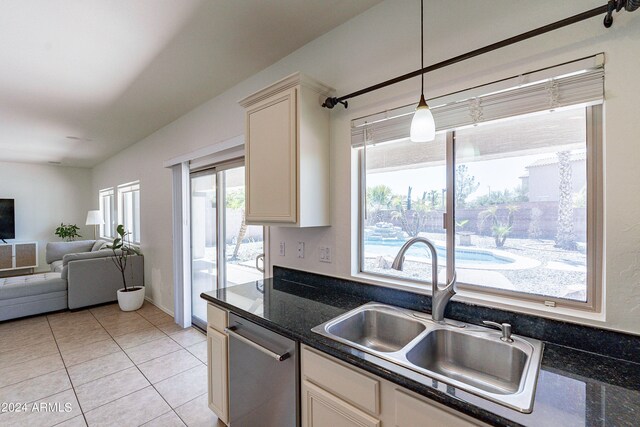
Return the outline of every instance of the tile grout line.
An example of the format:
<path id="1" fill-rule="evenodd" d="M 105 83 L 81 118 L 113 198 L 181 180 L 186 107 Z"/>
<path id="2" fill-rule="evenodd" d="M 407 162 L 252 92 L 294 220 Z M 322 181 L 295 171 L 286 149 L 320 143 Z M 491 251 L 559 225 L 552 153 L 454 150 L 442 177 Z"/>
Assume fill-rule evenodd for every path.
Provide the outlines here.
<path id="1" fill-rule="evenodd" d="M 166 412 L 154 418 L 139 426 L 138 427 L 142 426 L 163 416 L 170 412 L 174 412 L 177 417 L 187 426 L 189 426 L 188 425 L 184 419 L 178 414 L 176 410 L 172 408 L 171 411 Z M 208 393 L 206 392 L 202 394 L 201 394 L 186 402 L 179 406 L 180 407 L 181 407 L 197 399 L 206 394 Z"/>
<path id="2" fill-rule="evenodd" d="M 185 346 L 180 343 L 174 339 L 173 338 L 172 336 L 167 334 L 171 339 L 183 348 L 188 351 L 187 347 L 190 347 L 206 340 L 206 334 L 202 331 L 192 326 L 188 328 L 186 328 L 182 331 L 177 332 L 171 335 L 174 335 L 178 333 L 183 332 L 189 329 L 192 329 L 201 334 L 205 336 L 205 340 L 190 344 L 189 346 Z"/>
<path id="3" fill-rule="evenodd" d="M 183 406 L 199 398 L 203 395 L 208 393 L 209 392 L 204 392 L 206 393 L 201 394 L 190 400 L 184 403 L 178 407 L 178 408 Z M 181 417 L 175 409 L 173 409 L 173 410 L 181 421 L 187 426 L 188 426 L 187 422 Z"/>
<path id="4" fill-rule="evenodd" d="M 135 366 L 138 366 L 152 361 L 165 356 L 176 353 L 184 349 L 182 348 L 172 351 L 169 352 L 163 355 L 157 356 L 139 363 L 133 362 Z M 150 341 L 149 343 L 160 340 L 158 339 L 159 340 Z M 129 356 L 128 353 L 127 356 Z M 125 353 L 126 355 L 126 350 Z"/>
<path id="5" fill-rule="evenodd" d="M 137 426 L 137 427 L 141 427 L 158 419 L 170 413 L 174 413 L 183 424 L 188 427 L 186 423 L 180 417 L 175 411 L 172 407 L 170 410 L 144 423 Z"/>
<path id="6" fill-rule="evenodd" d="M 92 359 L 84 360 L 83 361 L 74 363 L 75 364 L 68 365 L 69 368 L 71 368 L 98 358 L 108 356 L 117 353 L 117 351 L 114 351 L 114 352 L 106 354 L 96 357 Z M 108 341 L 113 341 L 113 340 L 110 336 L 108 339 L 102 340 L 87 344 L 88 345 L 92 345 L 104 342 L 110 340 Z M 74 349 L 71 351 L 76 351 L 80 349 Z M 64 361 L 64 354 L 63 356 L 62 355 Z"/>
<path id="7" fill-rule="evenodd" d="M 174 409 L 165 398 L 156 388 L 155 386 L 140 369 L 138 365 L 134 362 L 126 352 L 114 338 L 114 341 L 127 357 L 133 363 L 135 367 L 155 391 L 167 405 L 170 409 L 170 411 L 168 411 L 150 420 L 144 422 L 142 425 L 162 416 L 169 412 L 174 412 L 182 422 L 186 425 L 186 424 L 182 418 L 176 413 Z M 158 328 L 154 325 L 155 328 L 159 330 L 164 334 L 170 337 L 169 335 L 168 335 L 163 331 Z M 136 390 L 136 391 L 129 394 L 127 396 L 138 391 L 140 391 L 141 390 Z M 185 349 L 178 343 L 177 344 L 182 348 L 180 349 Z M 108 330 L 107 332 L 111 337 L 111 332 L 110 334 Z M 91 311 L 91 313 L 94 317 L 95 319 L 95 316 Z M 139 315 L 143 318 L 145 317 L 143 316 Z M 97 318 L 96 319 L 96 320 L 100 321 Z M 116 400 L 120 399 L 120 397 L 117 399 Z M 112 338 L 113 340 L 113 335 Z M 124 397 L 126 396 L 121 396 Z M 110 403 L 112 402 L 107 402 Z M 100 405 L 103 406 L 105 405 Z M 96 409 L 98 408 L 93 408 Z"/>
<path id="8" fill-rule="evenodd" d="M 21 384 L 24 382 L 42 377 L 43 376 L 49 375 L 63 370 L 65 368 L 61 368 L 47 373 L 18 382 L 7 386 L 2 387 L 2 388 L 6 387 L 10 387 L 16 385 Z M 63 391 L 69 390 L 70 389 L 66 389 L 61 391 L 60 391 L 44 397 L 43 398 L 51 397 L 52 396 Z M 34 399 L 33 401 L 25 402 L 28 403 L 32 403 L 36 401 Z"/>
<path id="9" fill-rule="evenodd" d="M 72 387 L 65 389 L 54 393 L 50 395 L 44 396 L 40 398 L 28 402 L 24 402 L 24 403 L 29 404 L 33 403 L 39 400 L 43 400 L 64 392 L 72 389 Z M 41 375 L 31 378 L 32 379 L 38 378 L 42 376 L 48 375 L 55 372 L 61 371 L 64 369 L 58 369 L 60 370 L 53 371 L 49 373 Z M 6 413 L 0 413 L 0 416 L 4 415 Z M 19 383 L 14 383 L 16 384 L 20 384 L 21 382 Z M 10 412 L 6 412 L 7 415 Z M 61 421 L 63 422 L 67 421 L 66 419 L 65 421 Z M 68 378 L 68 373 L 67 376 Z M 29 380 L 24 380 L 27 381 Z"/>
<path id="10" fill-rule="evenodd" d="M 69 368 L 117 353 L 115 352 L 111 353 L 68 366 L 63 356 L 56 336 L 48 316 L 45 314 L 43 316 L 47 324 L 48 332 L 51 333 L 57 352 L 13 365 L 11 366 L 16 366 L 24 363 L 28 363 L 46 357 L 59 356 L 71 387 L 40 399 L 45 399 L 62 392 L 72 390 L 78 405 L 81 414 L 55 424 L 58 425 L 68 421 L 81 415 L 88 426 L 88 423 L 85 412 L 80 404 L 76 390 L 76 386 L 71 379 L 69 372 Z M 88 314 L 99 323 L 100 329 L 104 330 L 109 337 L 125 355 L 148 382 L 149 384 L 168 406 L 170 410 L 159 415 L 159 416 L 144 422 L 147 423 L 172 412 L 186 425 L 186 423 L 158 390 L 155 386 L 140 369 L 137 363 L 133 361 L 124 348 L 116 341 L 114 336 L 111 334 L 90 309 L 86 309 Z M 179 349 L 168 353 L 164 355 L 158 356 L 141 363 L 142 364 L 179 351 L 184 350 L 198 361 L 200 364 L 193 367 L 161 380 L 157 382 L 161 382 L 167 380 L 195 368 L 202 366 L 206 366 L 206 364 L 187 348 L 198 344 L 203 341 L 196 342 L 186 346 L 175 340 L 172 336 L 173 335 L 183 331 L 196 328 L 185 328 L 180 331 L 176 331 L 171 335 L 152 323 L 143 315 L 136 313 L 143 319 L 149 322 L 153 327 L 161 332 L 165 336 L 178 345 Z M 111 401 L 103 403 L 103 404 L 86 412 L 92 411 L 148 387 L 147 385 L 141 389 L 134 391 Z M 48 375 L 54 372 L 63 370 L 59 369 L 8 385 L 9 386 L 21 383 L 44 375 Z M 191 402 L 207 393 L 203 393 L 180 405 L 181 406 Z M 129 348 L 131 349 L 164 338 L 163 337 Z M 132 367 L 128 367 L 114 372 L 115 373 L 121 372 Z M 94 381 L 107 376 L 113 373 L 91 380 Z M 95 341 L 98 342 L 107 341 L 107 339 Z M 91 381 L 78 385 L 79 386 L 90 383 Z M 66 336 L 73 336 L 72 333 Z M 23 347 L 25 348 L 30 347 L 31 345 Z"/>
<path id="11" fill-rule="evenodd" d="M 127 357 L 133 364 L 132 368 L 133 367 L 134 367 L 140 371 L 135 363 L 128 356 L 122 347 L 116 342 L 114 337 L 111 334 L 102 324 L 95 316 L 90 310 L 88 310 L 87 310 L 95 320 L 99 323 L 101 327 L 109 336 L 111 340 L 115 342 L 115 343 L 118 347 Z M 89 425 L 84 411 L 83 410 L 74 388 L 73 384 L 67 370 L 67 375 L 68 377 L 77 400 L 82 414 L 86 424 Z M 99 406 L 90 410 L 85 412 L 89 412 L 99 408 L 105 405 L 113 402 L 123 397 L 126 397 L 138 391 L 143 390 L 141 389 L 132 392 L 119 397 L 118 398 L 108 402 L 106 402 Z M 129 367 L 113 373 L 116 373 L 121 372 L 127 369 L 129 369 L 132 367 Z M 101 377 L 99 378 L 104 378 L 109 375 L 104 375 L 106 376 Z M 97 359 L 98 358 L 93 358 L 95 359 L 90 359 L 89 361 Z M 147 387 L 149 386 L 144 386 L 143 389 Z M 63 365 L 64 363 L 64 357 L 63 359 Z M 76 366 L 80 364 L 77 364 L 73 366 Z M 55 339 L 55 334 L 54 336 L 54 341 Z M 65 370 L 66 368 L 66 363 L 65 365 Z M 112 354 L 116 354 L 114 353 L 109 353 Z M 56 340 L 56 344 L 57 346 L 57 342 Z M 95 342 L 99 342 L 101 341 L 97 341 Z M 150 381 L 149 384 L 151 385 Z M 102 340 L 105 341 L 107 340 Z M 60 354 L 61 356 L 61 351 Z M 99 356 L 102 357 L 104 356 Z M 87 384 L 89 383 L 84 383 Z"/>
<path id="12" fill-rule="evenodd" d="M 34 344 L 20 345 L 19 346 L 6 350 L 4 350 L 0 351 L 0 355 L 12 352 L 14 351 L 26 349 L 26 348 L 36 346 L 42 344 L 40 343 L 32 343 Z"/>
<path id="13" fill-rule="evenodd" d="M 86 425 L 88 426 L 87 420 L 83 410 L 81 406 L 74 386 L 68 371 L 64 358 L 62 357 L 62 353 L 58 345 L 58 343 L 50 323 L 48 316 L 45 316 L 46 321 L 53 336 L 56 347 L 58 349 L 58 353 L 61 359 L 68 379 L 75 397 L 78 404 L 78 407 Z M 76 417 L 72 417 L 71 419 Z M 62 423 L 57 423 L 60 424 Z"/>
<path id="14" fill-rule="evenodd" d="M 123 368 L 105 375 L 98 377 L 95 378 L 89 381 L 85 382 L 81 384 L 76 384 L 75 387 L 80 387 L 91 382 L 107 377 L 114 374 L 119 373 L 126 370 L 131 368 L 133 366 L 128 366 L 130 367 Z M 110 354 L 105 356 L 101 356 L 97 358 L 89 360 L 88 362 L 104 357 L 109 356 L 117 353 L 112 353 Z M 74 384 L 72 380 L 71 379 L 72 385 Z M 79 365 L 75 365 L 73 366 L 77 366 Z"/>
<path id="15" fill-rule="evenodd" d="M 203 365 L 207 367 L 208 370 L 208 366 L 202 362 L 199 358 L 189 351 L 186 347 L 182 346 L 182 344 L 176 342 L 181 348 L 185 350 L 194 357 Z M 176 415 L 183 423 L 186 426 L 188 426 L 187 422 L 176 412 L 175 408 L 171 408 Z M 195 398 L 188 401 L 179 406 L 180 407 L 185 405 L 196 399 L 197 399 L 202 396 L 202 394 L 195 397 Z M 205 393 L 204 394 L 208 393 L 208 391 Z M 173 377 L 168 377 L 170 378 L 174 377 L 172 376 Z M 194 368 L 189 368 L 192 369 Z M 180 374 L 175 374 L 178 375 Z"/>
<path id="16" fill-rule="evenodd" d="M 0 387 L 0 389 L 7 387 L 9 387 L 15 385 L 37 378 L 41 376 L 48 375 L 59 370 L 62 370 L 62 367 L 61 369 L 57 369 L 47 372 L 41 374 L 34 377 L 27 378 L 14 383 L 8 384 Z M 21 362 L 10 366 L 5 367 L 7 368 L 14 368 L 20 365 L 25 363 L 29 363 L 45 358 L 54 356 L 56 354 L 48 354 L 50 355 L 41 356 L 25 362 Z M 58 348 L 58 356 L 59 354 L 62 360 L 62 357 Z"/>

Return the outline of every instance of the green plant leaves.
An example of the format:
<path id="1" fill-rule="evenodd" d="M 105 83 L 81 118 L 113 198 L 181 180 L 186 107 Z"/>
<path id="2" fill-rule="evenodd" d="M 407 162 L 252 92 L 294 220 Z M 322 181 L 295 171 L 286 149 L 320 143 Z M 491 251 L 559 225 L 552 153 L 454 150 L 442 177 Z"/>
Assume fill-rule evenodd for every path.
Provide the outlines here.
<path id="1" fill-rule="evenodd" d="M 56 235 L 62 239 L 66 241 L 73 241 L 77 237 L 82 237 L 78 232 L 80 228 L 74 224 L 65 225 L 64 223 L 61 223 L 59 227 L 57 227 L 54 233 Z"/>
<path id="2" fill-rule="evenodd" d="M 141 255 L 140 250 L 132 246 L 126 237 L 132 233 L 125 231 L 124 225 L 121 224 L 116 227 L 117 234 L 121 236 L 114 239 L 111 245 L 107 245 L 107 248 L 111 249 L 113 252 L 111 259 L 121 273 L 125 292 L 131 290 L 127 285 L 125 273 L 127 265 L 128 257 L 132 255 Z M 118 253 L 117 250 L 121 250 Z"/>

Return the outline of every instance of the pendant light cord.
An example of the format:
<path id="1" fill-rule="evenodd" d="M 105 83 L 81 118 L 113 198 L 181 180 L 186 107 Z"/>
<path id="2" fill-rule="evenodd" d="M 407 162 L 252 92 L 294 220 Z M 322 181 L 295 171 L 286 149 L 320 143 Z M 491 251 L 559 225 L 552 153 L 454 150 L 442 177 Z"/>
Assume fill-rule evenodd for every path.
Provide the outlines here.
<path id="1" fill-rule="evenodd" d="M 420 19 L 421 25 L 421 71 L 424 69 L 424 0 L 421 0 L 421 21 Z M 421 95 L 424 96 L 424 72 L 421 72 L 421 91 Z"/>

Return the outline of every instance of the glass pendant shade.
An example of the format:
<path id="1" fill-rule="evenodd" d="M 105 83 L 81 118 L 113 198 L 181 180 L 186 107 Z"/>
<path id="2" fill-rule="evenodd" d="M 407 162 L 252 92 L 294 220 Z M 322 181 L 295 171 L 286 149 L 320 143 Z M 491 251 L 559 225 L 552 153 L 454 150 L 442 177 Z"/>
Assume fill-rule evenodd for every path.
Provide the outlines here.
<path id="1" fill-rule="evenodd" d="M 421 99 L 415 112 L 411 123 L 410 136 L 411 141 L 416 142 L 426 142 L 434 140 L 436 131 L 434 119 L 430 110 L 424 99 L 424 96 L 421 96 Z"/>
<path id="2" fill-rule="evenodd" d="M 434 118 L 426 102 L 424 95 L 424 0 L 421 0 L 420 18 L 421 28 L 421 94 L 420 99 L 411 123 L 410 134 L 410 140 L 414 142 L 428 142 L 434 140 L 436 131 Z"/>

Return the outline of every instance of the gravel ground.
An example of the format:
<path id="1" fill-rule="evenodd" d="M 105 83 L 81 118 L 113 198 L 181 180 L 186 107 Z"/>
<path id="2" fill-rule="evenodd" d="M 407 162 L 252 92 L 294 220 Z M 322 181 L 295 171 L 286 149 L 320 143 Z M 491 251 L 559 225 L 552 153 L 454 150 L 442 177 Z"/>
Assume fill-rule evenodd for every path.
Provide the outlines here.
<path id="1" fill-rule="evenodd" d="M 534 294 L 584 301 L 586 294 L 586 256 L 583 245 L 578 251 L 571 251 L 555 248 L 553 240 L 513 239 L 507 239 L 504 247 L 498 250 L 541 261 L 540 266 L 528 269 L 512 270 L 493 270 L 502 275 L 512 283 L 516 291 Z M 397 271 L 390 268 L 390 261 L 373 258 L 365 259 L 365 270 L 369 272 L 419 280 L 430 280 L 430 268 L 424 268 L 428 260 L 425 256 L 425 262 L 406 261 L 402 272 Z M 463 246 L 469 248 L 497 249 L 493 237 L 471 236 L 472 246 Z M 549 262 L 560 263 L 568 268 L 572 267 L 584 271 L 568 271 L 548 268 Z M 434 235 L 424 234 L 428 237 L 441 240 L 441 235 Z"/>

